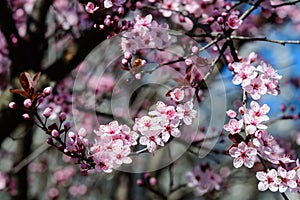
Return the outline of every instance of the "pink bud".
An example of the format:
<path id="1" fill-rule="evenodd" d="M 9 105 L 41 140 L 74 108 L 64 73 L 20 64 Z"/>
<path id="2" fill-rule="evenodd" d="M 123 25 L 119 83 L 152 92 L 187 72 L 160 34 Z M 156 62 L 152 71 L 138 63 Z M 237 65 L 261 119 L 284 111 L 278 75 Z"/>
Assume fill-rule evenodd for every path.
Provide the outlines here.
<path id="1" fill-rule="evenodd" d="M 51 135 L 54 137 L 58 137 L 59 136 L 59 132 L 55 129 L 53 131 L 52 129 Z"/>
<path id="2" fill-rule="evenodd" d="M 66 113 L 65 112 L 61 112 L 59 116 L 60 123 L 61 122 L 62 122 L 66 120 Z"/>
<path id="3" fill-rule="evenodd" d="M 71 126 L 70 122 L 66 122 L 64 125 L 65 132 L 66 131 L 68 131 L 69 130 Z"/>
<path id="4" fill-rule="evenodd" d="M 43 115 L 44 117 L 48 118 L 51 114 L 53 110 L 52 108 L 48 107 L 44 110 Z"/>
<path id="5" fill-rule="evenodd" d="M 44 87 L 43 94 L 47 96 L 51 94 L 52 92 L 52 87 L 51 88 L 50 86 L 45 88 Z"/>
<path id="6" fill-rule="evenodd" d="M 26 101 L 25 99 L 23 103 L 26 108 L 30 108 L 32 105 L 32 101 L 30 99 L 26 99 Z"/>
<path id="7" fill-rule="evenodd" d="M 149 181 L 150 185 L 154 186 L 155 184 L 156 186 L 157 180 L 155 177 L 151 177 Z"/>
<path id="8" fill-rule="evenodd" d="M 151 177 L 149 176 L 151 176 L 149 172 L 145 172 L 147 173 L 144 173 L 144 178 L 147 179 Z"/>
<path id="9" fill-rule="evenodd" d="M 17 108 L 17 104 L 14 102 L 10 102 L 9 104 L 9 108 L 13 109 Z"/>
<path id="10" fill-rule="evenodd" d="M 224 22 L 224 18 L 223 17 L 219 17 L 218 16 L 217 21 L 219 24 L 223 24 Z"/>
<path id="11" fill-rule="evenodd" d="M 144 185 L 144 181 L 141 179 L 137 179 L 136 184 L 139 186 L 143 186 Z"/>
<path id="12" fill-rule="evenodd" d="M 139 1 L 136 2 L 136 7 L 137 9 L 141 9 L 143 7 L 141 2 Z"/>
<path id="13" fill-rule="evenodd" d="M 190 66 L 194 63 L 193 62 L 192 60 L 188 58 L 188 59 L 185 60 L 185 64 L 188 66 Z"/>
<path id="14" fill-rule="evenodd" d="M 30 119 L 30 118 L 29 114 L 26 113 L 22 115 L 24 119 L 27 119 L 25 120 L 29 119 Z"/>

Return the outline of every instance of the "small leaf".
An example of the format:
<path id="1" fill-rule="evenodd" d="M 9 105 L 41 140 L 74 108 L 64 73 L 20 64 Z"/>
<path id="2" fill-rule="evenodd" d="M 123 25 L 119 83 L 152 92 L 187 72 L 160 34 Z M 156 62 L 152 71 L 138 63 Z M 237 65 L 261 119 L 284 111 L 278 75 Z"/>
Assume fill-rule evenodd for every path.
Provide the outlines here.
<path id="1" fill-rule="evenodd" d="M 229 134 L 228 136 L 231 141 L 235 143 L 239 143 L 245 140 L 243 138 L 241 135 L 237 134 Z"/>
<path id="2" fill-rule="evenodd" d="M 53 129 L 59 130 L 57 125 L 58 124 L 54 123 L 49 126 L 48 127 L 49 130 L 55 130 Z"/>
<path id="3" fill-rule="evenodd" d="M 15 93 L 20 95 L 26 98 L 30 98 L 30 94 L 29 96 L 28 92 L 25 91 L 20 89 L 10 89 L 11 94 L 12 93 Z"/>
<path id="4" fill-rule="evenodd" d="M 29 91 L 32 86 L 33 82 L 31 77 L 29 73 L 25 72 L 22 72 L 20 75 L 19 80 L 22 87 L 25 91 L 29 92 Z"/>
<path id="5" fill-rule="evenodd" d="M 38 84 L 38 81 L 41 75 L 41 72 L 39 72 L 34 76 L 33 81 L 32 87 L 34 88 L 35 92 Z"/>

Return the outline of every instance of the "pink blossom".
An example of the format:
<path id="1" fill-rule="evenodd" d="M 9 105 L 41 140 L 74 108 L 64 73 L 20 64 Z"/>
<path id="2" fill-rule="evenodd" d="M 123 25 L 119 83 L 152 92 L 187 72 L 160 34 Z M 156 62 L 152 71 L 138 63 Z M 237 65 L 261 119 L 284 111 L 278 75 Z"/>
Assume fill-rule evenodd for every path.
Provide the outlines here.
<path id="1" fill-rule="evenodd" d="M 173 101 L 179 102 L 183 100 L 184 96 L 184 91 L 178 88 L 175 88 L 171 93 L 170 91 L 170 95 Z"/>
<path id="2" fill-rule="evenodd" d="M 238 168 L 244 165 L 248 168 L 252 168 L 256 160 L 257 156 L 257 151 L 256 149 L 252 147 L 248 147 L 246 143 L 244 142 L 240 142 L 237 147 L 231 147 L 230 151 L 229 149 L 229 153 L 233 158 L 234 156 L 233 166 L 236 168 Z"/>
<path id="3" fill-rule="evenodd" d="M 268 105 L 264 104 L 263 106 L 260 106 L 256 101 L 252 101 L 250 104 L 251 109 L 247 109 L 246 112 L 243 117 L 244 121 L 247 125 L 246 126 L 246 132 L 249 134 L 254 134 L 257 129 L 267 129 L 267 126 L 260 123 L 270 120 L 269 119 L 269 118 L 266 114 L 268 113 L 270 109 Z"/>
<path id="4" fill-rule="evenodd" d="M 262 77 L 258 77 L 256 78 L 251 80 L 250 84 L 245 86 L 244 88 L 247 93 L 250 94 L 253 99 L 256 100 L 260 99 L 262 95 L 266 94 L 267 92 L 267 88 L 264 83 L 264 80 L 260 78 Z"/>
<path id="5" fill-rule="evenodd" d="M 230 119 L 229 123 L 224 125 L 224 128 L 225 130 L 230 132 L 230 134 L 235 134 L 240 132 L 242 127 L 243 127 L 243 120 L 239 120 L 239 121 L 235 119 Z"/>
<path id="6" fill-rule="evenodd" d="M 141 15 L 137 15 L 135 18 L 136 22 L 135 24 L 135 28 L 146 28 L 151 26 L 151 23 L 153 18 L 151 14 L 148 15 L 144 17 L 139 16 Z"/>
<path id="7" fill-rule="evenodd" d="M 213 169 L 209 169 L 209 168 L 205 166 L 201 166 L 197 165 L 193 170 L 192 172 L 187 172 L 186 175 L 187 186 L 195 189 L 198 195 L 202 195 L 210 191 L 216 190 L 220 190 L 223 179 L 220 174 L 217 174 Z"/>
<path id="8" fill-rule="evenodd" d="M 182 121 L 187 125 L 191 125 L 192 123 L 192 119 L 196 118 L 197 114 L 196 110 L 193 109 L 193 102 L 191 101 L 186 102 L 185 104 L 181 104 L 177 105 L 176 109 L 179 114 L 179 118 L 184 120 Z"/>
<path id="9" fill-rule="evenodd" d="M 119 133 L 120 132 L 120 128 L 118 123 L 117 121 L 113 121 L 108 124 L 106 125 L 100 125 L 98 129 L 98 130 L 93 131 L 98 135 L 105 134 L 111 135 L 115 135 Z"/>
<path id="10" fill-rule="evenodd" d="M 227 20 L 226 24 L 232 29 L 238 29 L 238 28 L 242 22 L 243 21 L 239 20 L 238 16 L 235 14 L 231 14 L 227 19 Z"/>
<path id="11" fill-rule="evenodd" d="M 255 79 L 253 78 L 257 77 L 257 72 L 256 72 L 254 67 L 250 65 L 246 62 L 236 62 L 232 64 L 232 68 L 233 67 L 235 73 L 234 77 L 232 81 L 234 85 L 242 84 L 243 87 L 250 84 L 252 79 Z"/>
<path id="12" fill-rule="evenodd" d="M 297 184 L 295 180 L 294 179 L 296 175 L 296 171 L 294 170 L 292 170 L 288 171 L 280 166 L 279 168 L 278 166 L 278 176 L 279 184 L 278 182 L 279 188 L 279 192 L 283 193 L 284 192 L 289 188 L 296 188 L 297 186 Z"/>
<path id="13" fill-rule="evenodd" d="M 172 15 L 173 11 L 178 11 L 179 5 L 180 2 L 177 0 L 173 1 L 175 0 L 164 0 L 161 6 L 164 9 L 160 9 L 160 11 L 164 17 L 170 17 Z"/>
<path id="14" fill-rule="evenodd" d="M 256 173 L 256 178 L 260 181 L 258 185 L 258 190 L 263 191 L 269 189 L 273 192 L 279 191 L 278 190 L 278 184 L 279 182 L 277 172 L 275 169 L 271 169 L 271 170 L 266 173 L 267 172 L 260 171 Z"/>
<path id="15" fill-rule="evenodd" d="M 227 111 L 226 112 L 227 116 L 231 118 L 232 119 L 237 117 L 238 115 L 236 112 L 231 109 Z"/>
<path id="16" fill-rule="evenodd" d="M 89 13 L 93 14 L 95 11 L 99 9 L 99 7 L 94 5 L 94 3 L 92 2 L 88 2 L 85 7 L 85 10 Z"/>

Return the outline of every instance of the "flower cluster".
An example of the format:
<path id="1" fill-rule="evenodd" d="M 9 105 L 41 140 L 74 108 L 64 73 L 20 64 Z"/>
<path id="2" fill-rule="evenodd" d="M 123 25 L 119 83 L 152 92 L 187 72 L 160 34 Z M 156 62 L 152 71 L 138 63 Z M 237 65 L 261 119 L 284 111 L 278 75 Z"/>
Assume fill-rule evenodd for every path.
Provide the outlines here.
<path id="1" fill-rule="evenodd" d="M 169 28 L 167 24 L 158 24 L 153 18 L 151 14 L 148 15 L 144 17 L 139 16 L 139 15 L 135 17 L 135 23 L 133 29 L 125 33 L 122 38 L 121 45 L 122 49 L 124 52 L 135 53 L 137 49 L 150 48 L 154 48 L 161 49 L 165 48 L 171 44 L 171 37 L 169 34 Z"/>
<path id="2" fill-rule="evenodd" d="M 91 155 L 93 156 L 93 160 L 95 164 L 95 169 L 98 171 L 111 172 L 113 168 L 118 168 L 122 163 L 128 164 L 132 162 L 131 158 L 128 157 L 131 152 L 131 147 L 137 145 L 138 134 L 130 129 L 127 125 L 119 125 L 117 121 L 113 121 L 106 125 L 102 125 L 96 130 L 94 132 L 97 136 L 95 140 L 95 143 L 91 146 L 90 151 Z"/>
<path id="3" fill-rule="evenodd" d="M 229 169 L 225 167 L 220 169 L 218 174 L 216 173 L 214 169 L 212 169 L 207 165 L 198 165 L 196 166 L 195 166 L 192 172 L 187 172 L 186 175 L 187 186 L 195 189 L 195 192 L 199 195 L 203 195 L 214 190 L 221 190 L 224 185 L 226 178 L 230 173 Z"/>
<path id="4" fill-rule="evenodd" d="M 164 144 L 168 142 L 171 136 L 176 137 L 180 137 L 181 133 L 179 127 L 181 124 L 181 120 L 187 125 L 191 125 L 193 120 L 196 116 L 197 112 L 193 108 L 193 102 L 189 101 L 183 104 L 179 104 L 175 107 L 176 106 L 169 106 L 164 103 L 160 101 L 156 104 L 155 110 L 148 112 L 149 116 L 144 116 L 140 118 L 135 118 L 135 123 L 133 129 L 138 132 L 142 135 L 139 140 L 140 145 L 146 145 L 149 152 L 154 152 L 158 146 L 164 146 Z M 172 96 L 175 96 L 175 93 L 172 93 Z"/>
<path id="5" fill-rule="evenodd" d="M 238 113 L 232 110 L 227 110 L 227 115 L 230 119 L 229 123 L 224 125 L 224 129 L 230 133 L 229 137 L 234 143 L 228 150 L 229 155 L 234 157 L 233 165 L 236 169 L 243 165 L 249 168 L 253 167 L 256 162 L 263 162 L 266 171 L 259 171 L 256 173 L 256 177 L 259 181 L 258 188 L 261 192 L 269 189 L 273 192 L 285 192 L 288 188 L 292 191 L 299 191 L 300 187 L 298 174 L 300 174 L 299 168 L 299 164 L 293 169 L 289 169 L 289 163 L 293 163 L 296 161 L 288 157 L 292 155 L 286 155 L 285 149 L 281 147 L 274 138 L 267 130 L 267 126 L 261 123 L 269 120 L 268 113 L 270 111 L 270 107 L 266 104 L 261 106 L 255 101 L 250 102 L 250 108 L 247 108 L 246 102 L 238 109 L 240 114 L 242 115 L 241 119 L 238 119 Z M 279 94 L 278 80 L 282 78 L 271 66 L 263 62 L 255 68 L 253 65 L 257 58 L 256 53 L 251 53 L 248 58 L 244 59 L 240 62 L 234 62 L 231 66 L 235 74 L 233 80 L 233 84 L 241 84 L 244 91 L 251 95 L 252 98 L 256 100 L 261 98 L 261 96 L 266 94 L 277 95 Z M 243 128 L 246 135 L 244 139 L 240 134 Z M 266 162 L 268 162 L 272 169 L 267 168 Z"/>
<path id="6" fill-rule="evenodd" d="M 258 185 L 258 190 L 263 191 L 267 190 L 268 189 L 273 192 L 277 192 L 279 189 L 279 192 L 283 193 L 284 192 L 289 188 L 291 191 L 300 189 L 299 178 L 300 178 L 299 173 L 300 171 L 296 172 L 293 168 L 293 170 L 287 170 L 284 168 L 280 166 L 277 170 L 273 169 L 272 169 L 267 172 L 260 171 L 256 173 L 256 178 L 260 181 Z"/>
<path id="7" fill-rule="evenodd" d="M 242 88 L 255 100 L 260 99 L 262 95 L 268 94 L 276 96 L 280 93 L 279 88 L 278 81 L 283 77 L 277 73 L 272 66 L 262 61 L 256 68 L 253 64 L 257 57 L 256 53 L 251 53 L 248 58 L 244 59 L 240 62 L 236 62 L 231 65 L 233 69 L 234 73 L 234 77 L 232 82 L 236 85 L 241 84 Z"/>

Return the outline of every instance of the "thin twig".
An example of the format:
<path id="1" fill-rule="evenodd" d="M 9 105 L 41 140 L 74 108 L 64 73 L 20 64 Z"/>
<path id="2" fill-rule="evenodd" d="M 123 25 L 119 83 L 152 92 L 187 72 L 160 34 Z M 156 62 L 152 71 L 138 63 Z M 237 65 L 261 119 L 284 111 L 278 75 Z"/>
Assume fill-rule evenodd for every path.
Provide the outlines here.
<path id="1" fill-rule="evenodd" d="M 254 37 L 238 36 L 231 36 L 230 38 L 234 40 L 239 40 L 256 41 L 262 41 L 274 43 L 279 44 L 285 46 L 287 44 L 300 44 L 300 40 L 280 40 L 270 39 L 266 37 Z"/>
<path id="2" fill-rule="evenodd" d="M 292 1 L 281 3 L 282 4 L 272 5 L 273 9 L 274 8 L 285 6 L 292 5 L 294 5 L 300 2 L 300 0 L 294 0 L 296 1 Z"/>
<path id="3" fill-rule="evenodd" d="M 243 21 L 245 19 L 256 9 L 260 6 L 259 5 L 265 0 L 258 0 L 257 2 L 252 5 L 254 6 L 252 6 L 246 11 L 245 11 L 239 19 Z"/>

